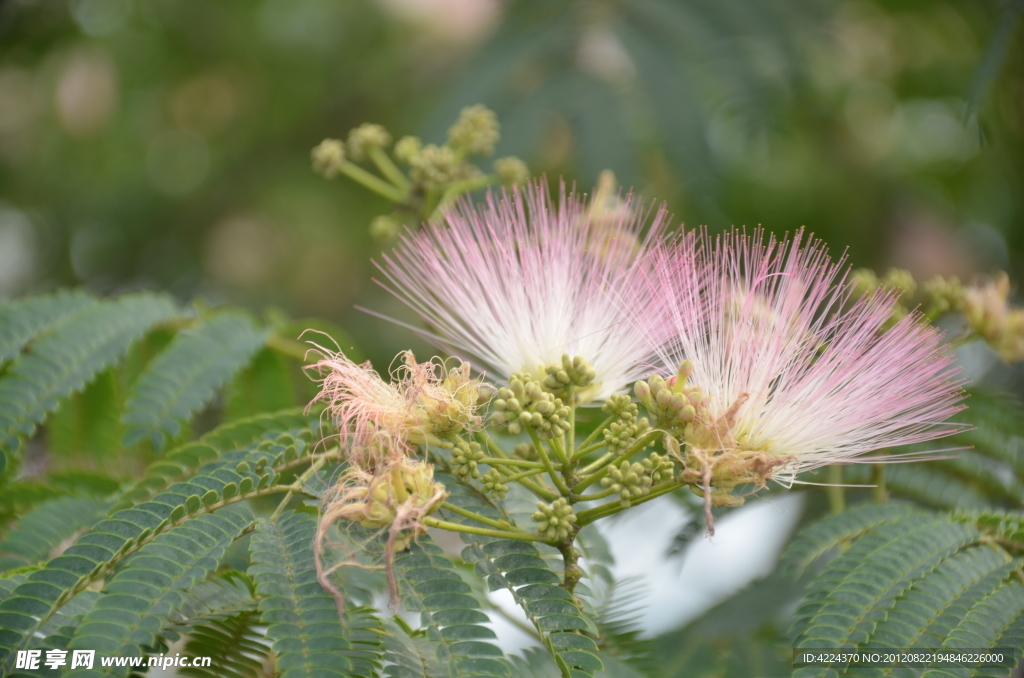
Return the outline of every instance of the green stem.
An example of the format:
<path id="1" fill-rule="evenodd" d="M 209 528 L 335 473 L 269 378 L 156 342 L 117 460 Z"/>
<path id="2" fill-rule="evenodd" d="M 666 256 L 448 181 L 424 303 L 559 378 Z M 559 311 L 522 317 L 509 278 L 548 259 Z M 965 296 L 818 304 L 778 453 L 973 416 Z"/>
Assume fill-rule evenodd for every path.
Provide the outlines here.
<path id="1" fill-rule="evenodd" d="M 348 161 L 343 161 L 339 170 L 351 179 L 361 184 L 370 190 L 395 203 L 405 203 L 408 197 L 406 192 Z"/>
<path id="2" fill-rule="evenodd" d="M 497 175 L 482 175 L 482 176 L 453 183 L 448 185 L 444 190 L 436 206 L 431 212 L 431 216 L 446 207 L 461 195 L 468 192 L 489 186 L 496 181 Z"/>
<path id="3" fill-rule="evenodd" d="M 305 361 L 310 347 L 303 343 L 280 335 L 276 333 L 270 333 L 265 340 L 265 345 L 269 348 L 282 354 L 300 361 Z"/>
<path id="4" fill-rule="evenodd" d="M 497 529 L 514 531 L 533 536 L 532 534 L 524 530 L 517 528 L 506 522 L 489 519 L 474 512 L 462 508 L 444 501 L 441 507 L 445 509 L 469 519 Z"/>
<path id="5" fill-rule="evenodd" d="M 405 175 L 394 163 L 384 150 L 377 146 L 370 146 L 368 150 L 368 154 L 371 159 L 384 176 L 388 178 L 392 183 L 400 189 L 407 192 L 411 187 L 411 183 Z"/>
<path id="6" fill-rule="evenodd" d="M 579 471 L 585 476 L 594 472 L 594 471 L 603 467 L 609 460 L 615 456 L 614 452 L 607 452 L 597 460 L 583 468 Z"/>
<path id="7" fill-rule="evenodd" d="M 505 459 L 485 458 L 477 462 L 494 466 L 512 466 L 544 470 L 543 465 L 539 462 L 514 459 Z"/>
<path id="8" fill-rule="evenodd" d="M 424 525 L 450 531 L 522 541 L 550 543 L 535 534 L 504 531 L 481 528 L 449 522 L 429 517 L 425 517 L 421 521 Z"/>
<path id="9" fill-rule="evenodd" d="M 334 447 L 324 453 L 317 455 L 303 456 L 284 463 L 274 468 L 276 473 L 280 473 L 287 470 L 310 463 L 315 463 L 319 460 L 324 459 L 322 460 L 340 459 L 340 448 Z"/>
<path id="10" fill-rule="evenodd" d="M 576 502 L 582 502 L 593 501 L 610 496 L 617 492 L 613 489 L 609 488 L 609 489 L 590 495 L 582 495 L 576 496 Z"/>
<path id="11" fill-rule="evenodd" d="M 570 463 L 564 448 L 559 438 L 551 438 L 548 442 L 551 448 L 560 462 L 556 468 L 564 473 L 570 468 Z"/>
<path id="12" fill-rule="evenodd" d="M 270 518 L 271 522 L 275 520 L 284 509 L 295 492 L 302 490 L 303 484 L 313 476 L 324 464 L 327 460 L 327 456 L 322 456 L 315 461 L 309 468 L 290 485 L 286 494 Z"/>
<path id="13" fill-rule="evenodd" d="M 572 387 L 570 387 L 567 392 L 570 404 L 568 440 L 563 456 L 566 457 L 562 462 L 566 473 L 571 470 L 569 462 L 574 457 L 575 447 L 576 411 L 577 407 Z"/>
<path id="14" fill-rule="evenodd" d="M 620 512 L 625 509 L 620 502 L 616 501 L 577 513 L 577 524 L 582 527 L 597 520 Z M 683 483 L 673 480 L 652 487 L 649 493 L 637 499 L 631 501 L 631 506 L 635 506 L 654 499 L 682 487 Z"/>
<path id="15" fill-rule="evenodd" d="M 843 481 L 843 469 L 841 465 L 834 464 L 828 467 L 827 474 L 827 479 L 829 483 L 827 489 L 827 493 L 830 510 L 833 514 L 842 512 L 845 508 L 845 489 L 842 485 Z"/>
<path id="16" fill-rule="evenodd" d="M 491 453 L 502 459 L 508 459 L 509 457 L 503 449 L 487 435 L 486 431 L 481 431 L 476 434 L 478 439 L 483 441 Z"/>
<path id="17" fill-rule="evenodd" d="M 555 470 L 545 450 L 542 442 L 532 428 L 527 427 L 527 430 L 540 457 L 544 466 L 556 487 L 563 496 L 567 496 L 570 492 L 561 477 Z"/>
<path id="18" fill-rule="evenodd" d="M 613 465 L 618 465 L 623 461 L 629 459 L 641 451 L 649 444 L 663 434 L 661 431 L 653 430 L 644 435 L 631 447 L 625 452 L 606 464 L 598 470 L 590 475 L 584 478 L 574 486 L 573 492 L 579 494 L 583 490 L 607 475 L 609 468 Z"/>
<path id="19" fill-rule="evenodd" d="M 580 458 L 594 449 L 599 449 L 603 444 L 603 442 L 590 449 L 589 446 L 595 443 L 597 439 L 610 424 L 617 418 L 616 415 L 611 415 L 598 425 L 595 429 L 580 445 L 579 449 L 575 450 L 572 457 L 574 460 Z"/>
<path id="20" fill-rule="evenodd" d="M 871 465 L 871 481 L 875 486 L 873 489 L 873 499 L 875 503 L 884 503 L 888 501 L 889 497 L 886 485 L 886 474 L 885 465 L 881 463 L 876 463 Z M 888 454 L 888 449 L 877 451 L 877 455 L 884 455 Z"/>

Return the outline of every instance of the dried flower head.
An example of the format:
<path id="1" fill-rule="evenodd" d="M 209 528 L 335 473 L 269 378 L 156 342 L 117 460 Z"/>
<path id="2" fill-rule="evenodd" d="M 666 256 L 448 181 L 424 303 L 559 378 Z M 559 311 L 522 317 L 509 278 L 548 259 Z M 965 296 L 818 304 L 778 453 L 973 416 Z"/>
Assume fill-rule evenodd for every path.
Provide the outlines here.
<path id="1" fill-rule="evenodd" d="M 479 382 L 471 377 L 469 364 L 463 363 L 453 369 L 439 362 L 417 363 L 413 354 L 407 351 L 400 354 L 401 364 L 392 374 L 392 383 L 384 382 L 369 363 L 357 364 L 342 354 L 320 349 L 323 358 L 309 368 L 321 374 L 321 391 L 316 399 L 327 403 L 329 411 L 336 422 L 342 444 L 349 444 L 347 457 L 351 464 L 371 469 L 388 457 L 406 454 L 410 445 L 427 444 L 450 447 L 445 438 L 464 429 L 476 429 L 482 422 L 477 410 L 481 394 Z"/>
<path id="2" fill-rule="evenodd" d="M 390 459 L 371 473 L 354 466 L 340 477 L 333 489 L 325 498 L 314 547 L 318 577 L 323 586 L 334 595 L 340 609 L 344 606 L 341 593 L 328 577 L 343 562 L 326 569 L 322 563 L 324 540 L 331 525 L 340 520 L 353 521 L 365 528 L 388 531 L 388 541 L 386 546 L 387 572 L 393 598 L 397 598 L 397 587 L 394 579 L 392 564 L 393 554 L 407 549 L 415 538 L 424 534 L 426 530 L 421 521 L 440 507 L 448 495 L 443 485 L 433 479 L 433 467 L 427 463 L 403 457 Z"/>
<path id="3" fill-rule="evenodd" d="M 591 221 L 584 196 L 563 192 L 557 204 L 553 204 L 543 183 L 530 183 L 525 189 L 490 196 L 478 207 L 465 202 L 446 214 L 444 223 L 426 225 L 420 232 L 403 236 L 393 254 L 378 265 L 391 285 L 385 286 L 427 320 L 433 332 L 422 334 L 437 346 L 476 361 L 476 366 L 508 378 L 517 373 L 528 373 L 541 382 L 548 377 L 548 367 L 562 366 L 564 355 L 579 357 L 594 369 L 591 384 L 575 394 L 580 401 L 601 400 L 621 390 L 643 373 L 643 364 L 653 353 L 653 340 L 664 319 L 656 306 L 658 299 L 649 286 L 640 283 L 650 274 L 649 245 L 662 234 L 668 216 L 660 210 L 644 237 L 645 216 L 634 210 L 623 211 L 613 220 Z"/>
<path id="4" fill-rule="evenodd" d="M 659 351 L 663 368 L 679 372 L 665 382 L 670 394 L 682 394 L 688 414 L 678 430 L 687 444 L 687 465 L 691 482 L 716 489 L 715 503 L 733 502 L 726 492 L 742 482 L 762 487 L 770 478 L 789 486 L 801 471 L 854 460 L 871 450 L 937 439 L 962 429 L 947 420 L 962 408 L 959 378 L 939 333 L 914 313 L 888 325 L 898 295 L 880 290 L 851 303 L 840 265 L 831 261 L 822 243 L 798 234 L 790 241 L 767 237 L 759 230 L 752 235 L 731 231 L 711 242 L 706 233 L 682 239 L 675 252 L 662 254 L 656 287 L 662 291 L 675 327 L 672 339 Z M 679 257 L 694 259 L 693 265 L 675 265 Z"/>

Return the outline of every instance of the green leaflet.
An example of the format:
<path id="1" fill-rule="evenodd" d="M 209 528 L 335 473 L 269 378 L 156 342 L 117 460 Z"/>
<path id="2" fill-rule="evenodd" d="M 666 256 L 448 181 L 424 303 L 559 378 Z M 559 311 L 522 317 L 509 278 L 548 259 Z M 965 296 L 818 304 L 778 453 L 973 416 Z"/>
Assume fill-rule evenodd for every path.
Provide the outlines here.
<path id="1" fill-rule="evenodd" d="M 814 524 L 792 541 L 782 557 L 782 565 L 787 572 L 800 574 L 826 552 L 844 542 L 857 537 L 880 525 L 896 521 L 906 516 L 921 513 L 918 509 L 909 504 L 891 502 L 883 504 L 863 504 L 837 515 L 829 517 Z"/>
<path id="2" fill-rule="evenodd" d="M 124 444 L 129 447 L 148 437 L 155 449 L 161 449 L 168 438 L 174 438 L 180 433 L 182 424 L 211 401 L 216 392 L 237 372 L 247 365 L 263 344 L 267 331 L 256 327 L 245 315 L 238 313 L 222 313 L 200 323 L 197 327 L 182 331 L 161 354 L 149 363 L 132 387 L 121 420 L 126 428 Z"/>
<path id="3" fill-rule="evenodd" d="M 276 351 L 266 348 L 257 351 L 249 365 L 237 373 L 225 386 L 223 400 L 224 404 L 223 417 L 228 421 L 251 416 L 259 413 L 279 410 L 290 407 L 301 400 L 297 397 L 294 379 L 294 369 L 287 358 Z"/>
<path id="4" fill-rule="evenodd" d="M 258 674 L 269 651 L 264 632 L 260 628 L 260 613 L 253 609 L 219 619 L 211 619 L 197 625 L 191 630 L 183 652 L 190 656 L 207 656 L 212 658 L 210 668 L 196 668 L 190 667 L 177 669 L 179 675 L 200 678 L 248 678 Z"/>
<path id="5" fill-rule="evenodd" d="M 49 559 L 53 550 L 58 548 L 78 531 L 93 525 L 105 512 L 107 503 L 96 499 L 67 496 L 52 499 L 40 504 L 18 521 L 0 543 L 0 571 L 21 567 Z"/>
<path id="6" fill-rule="evenodd" d="M 569 678 L 592 676 L 604 666 L 597 656 L 598 646 L 591 636 L 597 637 L 597 628 L 579 609 L 568 592 L 559 586 L 561 578 L 540 555 L 536 547 L 529 542 L 497 539 L 461 533 L 462 540 L 470 545 L 461 553 L 464 561 L 474 563 L 477 575 L 486 579 L 491 590 L 507 589 L 522 608 L 541 636 L 563 675 Z M 474 492 L 446 474 L 437 474 L 436 478 L 444 482 L 451 493 L 448 502 L 494 520 L 508 519 L 500 511 L 488 505 Z M 441 514 L 447 521 L 472 524 L 470 519 L 442 509 Z"/>
<path id="7" fill-rule="evenodd" d="M 981 535 L 975 527 L 940 517 L 921 516 L 908 518 L 889 525 L 882 525 L 854 542 L 850 549 L 832 561 L 807 589 L 807 602 L 797 610 L 795 648 L 840 648 L 863 643 L 873 636 L 877 622 L 916 581 L 932 573 L 937 566 L 959 549 L 977 540 Z"/>
<path id="8" fill-rule="evenodd" d="M 132 556 L 105 586 L 92 611 L 85 615 L 68 644 L 70 649 L 94 649 L 104 654 L 123 656 L 142 656 L 143 648 L 154 646 L 169 620 L 169 615 L 182 604 L 185 591 L 216 568 L 228 545 L 251 526 L 255 519 L 246 507 L 231 507 L 217 512 L 202 515 L 158 536 Z M 103 675 L 104 671 L 98 668 L 91 671 L 77 671 L 72 674 L 78 678 Z M 127 669 L 108 671 L 115 675 L 125 675 Z"/>
<path id="9" fill-rule="evenodd" d="M 169 296 L 146 293 L 126 294 L 114 301 L 97 302 L 86 307 L 37 342 L 30 353 L 20 355 L 11 365 L 7 373 L 0 381 L 0 451 L 10 452 L 18 449 L 21 437 L 30 437 L 48 414 L 56 409 L 60 399 L 80 390 L 100 372 L 118 361 L 132 344 L 156 324 L 171 319 L 177 312 L 177 306 Z"/>
<path id="10" fill-rule="evenodd" d="M 334 599 L 317 582 L 312 545 L 317 520 L 310 515 L 288 511 L 276 519 L 259 521 L 251 542 L 252 565 L 248 568 L 256 586 L 262 623 L 267 625 L 266 633 L 277 656 L 278 675 L 284 678 L 303 678 L 307 676 L 372 676 L 380 665 L 380 632 L 375 618 L 362 608 L 347 609 L 342 622 Z"/>
<path id="11" fill-rule="evenodd" d="M 383 643 L 384 653 L 383 658 L 386 663 L 383 674 L 387 678 L 449 678 L 449 667 L 438 661 L 434 645 L 422 631 L 409 631 L 404 624 L 400 626 L 395 620 L 384 620 L 383 625 L 385 633 Z"/>
<path id="12" fill-rule="evenodd" d="M 60 556 L 48 562 L 45 567 L 34 572 L 0 604 L 0 668 L 11 663 L 13 650 L 24 646 L 26 638 L 36 633 L 52 614 L 98 579 L 105 576 L 119 564 L 159 536 L 198 515 L 213 512 L 224 506 L 258 494 L 272 485 L 276 476 L 272 470 L 254 472 L 255 464 L 233 470 L 221 467 L 172 485 L 164 492 L 141 504 L 119 511 L 94 526 Z"/>
<path id="13" fill-rule="evenodd" d="M 0 306 L 0 365 L 18 355 L 33 339 L 57 326 L 77 312 L 97 302 L 96 298 L 87 292 L 80 290 L 62 290 L 54 293 L 28 297 Z"/>
<path id="14" fill-rule="evenodd" d="M 802 648 L 969 648 L 1020 647 L 1024 632 L 1024 586 L 1019 581 L 1024 559 L 1010 557 L 1024 546 L 1021 514 L 990 512 L 947 515 L 915 511 L 885 515 L 884 506 L 863 506 L 823 520 L 794 542 L 796 563 L 808 563 L 833 545 L 846 544 L 846 549 L 833 559 L 809 585 L 796 614 L 794 647 Z M 794 673 L 795 678 L 818 676 L 918 676 L 921 670 L 837 666 L 830 668 L 803 667 Z M 945 668 L 925 671 L 923 675 L 955 677 L 1006 675 L 1007 670 Z"/>
<path id="15" fill-rule="evenodd" d="M 217 465 L 233 468 L 244 459 L 248 459 L 252 450 L 264 444 L 266 453 L 261 456 L 271 459 L 278 453 L 286 454 L 289 448 L 297 455 L 310 452 L 307 444 L 319 430 L 318 417 L 304 415 L 300 409 L 294 408 L 266 414 L 225 424 L 195 441 L 174 448 L 148 467 L 141 478 L 124 490 L 117 499 L 115 510 L 149 498 L 173 482 L 186 479 L 201 468 L 212 468 Z"/>

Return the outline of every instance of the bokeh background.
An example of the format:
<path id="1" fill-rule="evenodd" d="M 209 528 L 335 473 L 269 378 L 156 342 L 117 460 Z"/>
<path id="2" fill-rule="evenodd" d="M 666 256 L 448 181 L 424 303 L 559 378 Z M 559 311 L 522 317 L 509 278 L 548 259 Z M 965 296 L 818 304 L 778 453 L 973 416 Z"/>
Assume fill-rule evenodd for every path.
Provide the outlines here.
<path id="1" fill-rule="evenodd" d="M 1024 254 L 1024 55 L 1019 0 L 728 0 L 0 0 L 0 298 L 61 285 L 84 285 L 102 292 L 149 287 L 262 309 L 273 304 L 296 316 L 323 315 L 344 325 L 375 361 L 386 363 L 410 338 L 354 310 L 353 305 L 388 305 L 372 283 L 371 259 L 380 248 L 366 231 L 371 217 L 388 209 L 387 203 L 343 178 L 327 181 L 309 171 L 309 148 L 369 120 L 438 143 L 462 106 L 482 102 L 497 111 L 504 131 L 497 155 L 519 155 L 537 172 L 591 186 L 602 169 L 613 169 L 622 184 L 667 204 L 686 225 L 756 225 L 784 232 L 805 225 L 861 266 L 902 266 L 921 276 L 1009 270 L 1020 281 Z"/>
<path id="2" fill-rule="evenodd" d="M 758 225 L 783 233 L 805 225 L 858 266 L 907 268 L 921 280 L 936 274 L 971 276 L 1006 269 L 1018 283 L 1024 276 L 1024 1 L 1007 0 L 0 0 L 0 299 L 61 286 L 85 286 L 105 294 L 140 288 L 169 290 L 179 297 L 328 319 L 346 330 L 361 353 L 385 368 L 398 350 L 418 345 L 409 333 L 354 310 L 358 304 L 401 316 L 403 311 L 372 282 L 372 259 L 382 248 L 367 232 L 371 217 L 389 211 L 388 203 L 341 177 L 328 181 L 310 171 L 310 147 L 365 122 L 383 123 L 395 136 L 415 134 L 439 143 L 462 107 L 480 102 L 497 111 L 504 134 L 496 154 L 523 157 L 534 172 L 589 188 L 605 168 L 648 199 L 664 200 L 687 226 Z M 610 529 L 622 575 L 641 574 L 653 582 L 648 602 L 648 631 L 665 632 L 772 566 L 777 549 L 799 514 L 800 497 L 752 506 L 742 529 L 725 521 L 715 544 L 698 543 L 684 562 L 664 558 L 666 543 L 686 533 L 687 515 L 679 508 L 642 512 Z M 1000 367 L 997 382 L 1020 391 L 1024 386 L 1020 369 Z"/>

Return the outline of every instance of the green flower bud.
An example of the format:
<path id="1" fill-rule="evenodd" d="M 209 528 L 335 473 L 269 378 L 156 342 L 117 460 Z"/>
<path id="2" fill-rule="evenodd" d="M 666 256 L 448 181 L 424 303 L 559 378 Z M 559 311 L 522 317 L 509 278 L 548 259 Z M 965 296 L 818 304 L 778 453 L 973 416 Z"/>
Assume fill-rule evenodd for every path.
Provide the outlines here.
<path id="1" fill-rule="evenodd" d="M 365 158 L 370 148 L 376 147 L 383 148 L 388 146 L 391 142 L 391 137 L 384 127 L 378 124 L 366 123 L 350 131 L 347 143 L 348 150 L 354 160 L 361 160 Z"/>
<path id="2" fill-rule="evenodd" d="M 631 501 L 647 494 L 652 483 L 652 477 L 641 463 L 631 463 L 627 460 L 623 460 L 619 466 L 610 466 L 607 476 L 601 480 L 601 485 L 611 489 L 620 495 L 620 503 L 626 509 L 631 505 Z"/>
<path id="3" fill-rule="evenodd" d="M 907 271 L 902 269 L 892 268 L 886 274 L 880 282 L 883 287 L 898 290 L 903 296 L 912 297 L 915 293 L 917 288 L 917 284 L 912 275 Z"/>
<path id="4" fill-rule="evenodd" d="M 538 511 L 533 514 L 531 519 L 538 523 L 538 534 L 543 538 L 550 541 L 564 541 L 574 529 L 577 519 L 572 506 L 565 497 L 557 499 L 551 506 L 539 501 L 537 505 Z"/>
<path id="5" fill-rule="evenodd" d="M 936 314 L 962 310 L 965 300 L 965 289 L 958 277 L 954 276 L 947 278 L 936 276 L 923 283 L 923 292 L 930 300 L 930 305 Z"/>
<path id="6" fill-rule="evenodd" d="M 345 159 L 345 148 L 343 142 L 337 139 L 325 139 L 312 149 L 311 156 L 313 170 L 327 178 L 332 178 L 337 175 Z"/>
<path id="7" fill-rule="evenodd" d="M 646 382 L 640 381 L 635 384 L 634 391 L 641 402 L 653 418 L 655 427 L 666 431 L 679 433 L 698 416 L 698 411 L 705 406 L 705 397 L 699 387 L 687 385 L 687 381 L 693 370 L 691 361 L 683 361 L 676 375 L 669 380 L 653 373 Z"/>
<path id="8" fill-rule="evenodd" d="M 533 429 L 541 439 L 545 439 L 557 436 L 568 429 L 570 409 L 559 399 L 541 389 L 540 384 L 526 374 L 516 374 L 510 379 L 509 386 L 498 389 L 496 396 L 492 403 L 494 410 L 491 422 L 500 429 L 506 429 L 513 435 L 520 433 L 526 427 Z"/>
<path id="9" fill-rule="evenodd" d="M 378 241 L 387 241 L 396 237 L 400 231 L 401 225 L 399 221 L 391 215 L 379 215 L 372 220 L 370 226 L 370 233 L 373 238 Z"/>
<path id="10" fill-rule="evenodd" d="M 462 480 L 475 479 L 480 478 L 481 474 L 477 464 L 486 456 L 479 444 L 475 442 L 467 442 L 459 438 L 455 443 L 452 453 L 452 470 L 456 477 Z"/>
<path id="11" fill-rule="evenodd" d="M 535 447 L 529 443 L 519 443 L 513 449 L 513 458 L 529 461 L 539 461 L 540 457 Z"/>
<path id="12" fill-rule="evenodd" d="M 569 386 L 573 386 L 577 391 L 592 384 L 596 376 L 596 372 L 591 364 L 578 356 L 572 358 L 568 355 L 564 354 L 559 365 L 546 366 L 545 370 L 547 375 L 541 383 L 545 390 L 553 394 L 560 396 L 565 394 Z"/>
<path id="13" fill-rule="evenodd" d="M 502 478 L 500 472 L 495 469 L 492 469 L 483 476 L 483 488 L 486 493 L 491 496 L 498 499 L 504 499 L 508 491 L 508 486 L 501 482 Z"/>
<path id="14" fill-rule="evenodd" d="M 448 143 L 456 152 L 472 155 L 489 155 L 493 153 L 495 146 L 500 139 L 500 127 L 495 113 L 484 106 L 480 104 L 463 108 L 457 121 L 448 131 Z"/>
<path id="15" fill-rule="evenodd" d="M 418 137 L 412 136 L 404 136 L 394 145 L 393 153 L 396 159 L 400 162 L 407 164 L 411 163 L 412 159 L 419 153 L 423 146 L 422 142 Z"/>
<path id="16" fill-rule="evenodd" d="M 859 298 L 868 295 L 878 289 L 881 284 L 875 272 L 870 269 L 864 268 L 851 271 L 850 280 L 854 297 Z"/>
<path id="17" fill-rule="evenodd" d="M 501 183 L 506 186 L 513 186 L 525 183 L 529 178 L 529 171 L 526 163 L 517 157 L 511 156 L 498 159 L 493 164 L 493 168 Z"/>
<path id="18" fill-rule="evenodd" d="M 464 172 L 460 162 L 450 147 L 430 144 L 425 146 L 409 160 L 410 170 L 410 175 L 413 181 L 427 189 L 434 189 L 450 183 L 460 178 Z"/>

